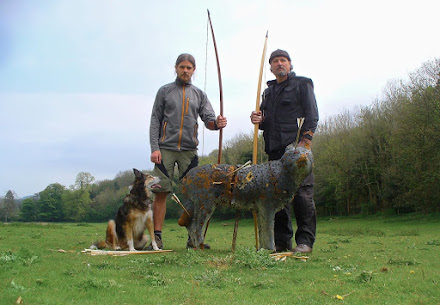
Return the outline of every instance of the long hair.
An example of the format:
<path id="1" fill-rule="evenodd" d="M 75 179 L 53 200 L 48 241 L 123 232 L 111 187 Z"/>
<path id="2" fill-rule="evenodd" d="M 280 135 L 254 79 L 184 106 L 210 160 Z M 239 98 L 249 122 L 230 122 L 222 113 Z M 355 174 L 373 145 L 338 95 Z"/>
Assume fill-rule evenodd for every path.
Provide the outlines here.
<path id="1" fill-rule="evenodd" d="M 195 69 L 196 67 L 195 59 L 191 54 L 185 53 L 179 55 L 176 61 L 175 66 L 176 68 L 181 62 L 185 61 L 189 61 L 192 64 Z"/>

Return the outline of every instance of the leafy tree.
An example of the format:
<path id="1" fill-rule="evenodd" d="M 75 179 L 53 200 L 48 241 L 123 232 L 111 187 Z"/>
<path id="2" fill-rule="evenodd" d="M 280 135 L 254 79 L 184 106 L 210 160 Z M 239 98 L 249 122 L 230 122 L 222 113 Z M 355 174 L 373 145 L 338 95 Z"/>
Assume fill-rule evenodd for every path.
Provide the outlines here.
<path id="1" fill-rule="evenodd" d="M 86 172 L 81 172 L 77 174 L 74 187 L 76 189 L 85 189 L 89 187 L 95 180 L 95 179 L 90 173 Z"/>
<path id="2" fill-rule="evenodd" d="M 92 183 L 96 180 L 90 173 L 86 172 L 79 172 L 76 177 L 75 183 L 70 190 L 66 190 L 61 197 L 63 213 L 64 213 L 64 219 L 68 221 L 84 221 L 88 210 L 92 201 L 90 195 L 92 188 Z"/>
<path id="3" fill-rule="evenodd" d="M 108 187 L 100 190 L 93 199 L 87 212 L 87 217 L 86 215 L 88 221 L 106 221 L 114 218 L 118 209 L 123 203 L 123 199 L 128 192 L 129 192 L 128 188 L 118 189 Z"/>
<path id="4" fill-rule="evenodd" d="M 38 219 L 38 202 L 36 198 L 34 197 L 23 199 L 20 211 L 20 219 L 23 221 L 28 222 L 37 221 Z"/>
<path id="5" fill-rule="evenodd" d="M 218 149 L 214 149 L 208 156 L 199 156 L 199 166 L 207 164 L 214 164 L 218 163 L 218 154 L 219 150 Z"/>
<path id="6" fill-rule="evenodd" d="M 333 211 L 339 214 L 351 214 L 356 208 L 357 200 L 355 200 L 356 190 L 359 186 L 359 173 L 360 169 L 359 154 L 359 123 L 357 120 L 357 113 L 352 114 L 348 110 L 332 118 L 325 122 L 321 123 L 318 131 L 313 141 L 313 150 L 315 161 L 315 173 L 317 188 L 317 192 L 316 201 L 319 206 L 321 200 L 325 202 L 326 198 L 319 198 L 320 193 L 319 187 L 323 187 L 326 191 L 326 195 L 330 189 L 333 193 L 334 204 Z"/>
<path id="7" fill-rule="evenodd" d="M 114 219 L 116 213 L 119 207 L 122 205 L 123 199 L 129 192 L 129 188 L 134 180 L 134 175 L 132 170 L 126 170 L 118 173 L 113 180 L 106 180 L 100 181 L 92 185 L 90 196 L 92 200 L 91 204 L 88 209 L 86 219 L 89 221 L 105 221 L 109 219 Z"/>
<path id="8" fill-rule="evenodd" d="M 50 185 L 43 191 L 39 193 L 38 208 L 38 219 L 44 221 L 60 221 L 64 220 L 64 215 L 62 197 L 66 189 L 63 185 L 56 183 Z"/>
<path id="9" fill-rule="evenodd" d="M 245 134 L 240 133 L 232 139 L 226 143 L 224 151 L 224 163 L 236 165 L 241 165 L 247 162 L 253 160 L 253 133 Z M 262 133 L 260 133 L 257 140 L 257 155 L 258 163 L 262 163 L 267 162 L 267 156 L 264 151 L 264 142 L 263 138 Z"/>
<path id="10" fill-rule="evenodd" d="M 3 214 L 5 222 L 9 222 L 14 215 L 16 210 L 15 198 L 15 195 L 13 191 L 11 190 L 9 190 L 6 194 L 4 200 Z"/>
<path id="11" fill-rule="evenodd" d="M 76 221 L 76 222 L 85 220 L 86 213 L 92 201 L 90 198 L 90 194 L 87 188 L 83 189 L 73 190 L 68 190 L 63 193 L 61 198 L 62 200 L 62 204 L 64 216 L 64 219 L 68 221 Z"/>
<path id="12" fill-rule="evenodd" d="M 114 180 L 116 184 L 116 189 L 126 188 L 133 184 L 134 179 L 134 175 L 133 170 L 128 170 L 126 171 L 122 171 L 117 174 Z"/>
<path id="13" fill-rule="evenodd" d="M 340 214 L 361 213 L 375 213 L 392 209 L 398 212 L 425 211 L 439 211 L 440 188 L 437 182 L 440 178 L 440 59 L 425 64 L 418 70 L 410 74 L 409 81 L 394 81 L 389 83 L 384 93 L 384 99 L 377 101 L 370 106 L 361 108 L 358 112 L 337 115 L 320 124 L 317 134 L 313 142 L 314 148 L 316 183 L 316 204 L 327 212 Z"/>
<path id="14" fill-rule="evenodd" d="M 393 157 L 401 172 L 399 181 L 402 186 L 401 192 L 393 201 L 393 205 L 397 210 L 406 209 L 421 211 L 439 211 L 440 190 L 438 183 L 440 176 L 440 88 L 440 59 L 423 64 L 421 68 L 410 74 L 408 82 L 404 82 L 394 95 L 399 98 L 397 104 L 393 99 L 390 103 L 394 102 L 396 114 L 394 118 L 396 128 L 392 136 Z"/>
<path id="15" fill-rule="evenodd" d="M 225 164 L 240 165 L 245 163 L 248 161 L 252 161 L 253 157 L 253 133 L 247 134 L 239 133 L 230 140 L 225 143 L 222 152 L 222 163 Z M 258 163 L 262 163 L 267 162 L 267 156 L 264 151 L 264 141 L 261 132 L 258 137 L 257 148 L 257 155 Z M 199 159 L 199 165 L 210 164 L 214 164 L 218 163 L 218 149 L 211 152 L 208 156 L 201 156 Z"/>

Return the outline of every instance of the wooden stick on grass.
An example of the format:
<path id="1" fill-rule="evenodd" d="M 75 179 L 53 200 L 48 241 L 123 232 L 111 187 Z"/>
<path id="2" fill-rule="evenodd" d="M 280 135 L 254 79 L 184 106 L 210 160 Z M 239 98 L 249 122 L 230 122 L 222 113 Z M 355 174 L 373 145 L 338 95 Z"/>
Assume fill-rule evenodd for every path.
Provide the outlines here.
<path id="1" fill-rule="evenodd" d="M 174 250 L 162 250 L 142 251 L 114 251 L 112 250 L 108 251 L 104 250 L 100 250 L 84 249 L 85 250 L 81 251 L 82 253 L 89 254 L 93 256 L 98 255 L 104 255 L 123 256 L 127 255 L 144 254 L 149 254 L 164 253 L 171 252 Z"/>

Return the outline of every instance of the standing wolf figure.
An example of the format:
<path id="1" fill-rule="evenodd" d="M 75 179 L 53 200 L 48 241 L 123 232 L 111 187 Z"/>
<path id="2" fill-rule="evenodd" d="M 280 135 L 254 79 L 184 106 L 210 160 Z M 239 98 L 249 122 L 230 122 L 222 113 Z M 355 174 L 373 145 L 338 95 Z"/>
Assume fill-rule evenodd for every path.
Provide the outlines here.
<path id="1" fill-rule="evenodd" d="M 188 172 L 182 181 L 183 203 L 190 216 L 184 212 L 179 220 L 179 224 L 187 228 L 189 236 L 189 244 L 196 248 L 203 248 L 204 243 L 204 227 L 218 205 L 227 205 L 240 210 L 256 210 L 258 217 L 260 248 L 275 250 L 274 233 L 274 214 L 290 202 L 301 183 L 311 172 L 313 164 L 313 157 L 311 151 L 304 147 L 296 147 L 290 143 L 281 159 L 257 165 L 253 165 L 237 170 L 237 166 L 222 164 L 206 165 L 194 168 Z"/>

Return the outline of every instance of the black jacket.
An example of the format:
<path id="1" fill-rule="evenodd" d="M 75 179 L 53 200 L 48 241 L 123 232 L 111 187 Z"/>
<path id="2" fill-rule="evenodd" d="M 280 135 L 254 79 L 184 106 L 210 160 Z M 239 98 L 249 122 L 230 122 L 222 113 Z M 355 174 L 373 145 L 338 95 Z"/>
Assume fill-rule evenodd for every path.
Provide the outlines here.
<path id="1" fill-rule="evenodd" d="M 311 140 L 316 129 L 319 118 L 318 111 L 313 88 L 313 83 L 311 79 L 303 77 L 299 77 L 293 72 L 289 72 L 287 80 L 279 84 L 274 80 L 268 82 L 268 88 L 264 91 L 262 104 L 260 108 L 263 114 L 264 120 L 259 127 L 263 132 L 265 143 L 265 151 L 269 154 L 276 151 L 283 151 L 290 144 L 295 142 L 298 130 L 297 118 L 305 117 L 304 123 L 301 129 L 300 141 L 302 137 L 306 137 Z"/>

